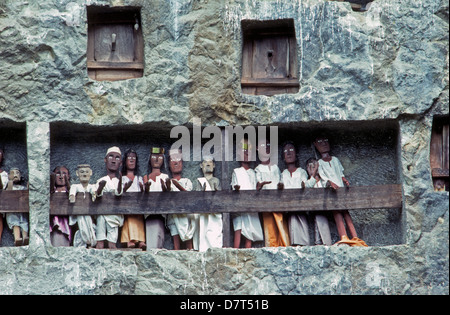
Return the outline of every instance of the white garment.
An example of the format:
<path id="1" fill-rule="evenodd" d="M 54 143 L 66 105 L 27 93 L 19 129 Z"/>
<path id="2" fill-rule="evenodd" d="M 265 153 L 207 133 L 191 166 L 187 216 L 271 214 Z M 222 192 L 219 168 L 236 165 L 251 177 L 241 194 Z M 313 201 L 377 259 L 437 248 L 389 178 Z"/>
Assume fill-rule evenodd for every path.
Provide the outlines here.
<path id="1" fill-rule="evenodd" d="M 99 215 L 97 218 L 97 223 L 96 230 L 97 240 L 107 240 L 114 243 L 117 242 L 118 234 L 118 228 L 123 225 L 124 219 L 124 215 Z M 116 196 L 120 196 L 123 193 L 118 193 L 117 189 L 119 182 L 118 178 L 111 178 L 107 175 L 98 180 L 96 184 L 95 191 L 98 190 L 99 182 L 105 179 L 106 183 L 101 193 L 97 196 L 102 196 L 104 192 L 114 192 Z"/>
<path id="2" fill-rule="evenodd" d="M 147 248 L 163 248 L 165 235 L 165 228 L 164 223 L 165 215 L 144 215 L 145 219 L 146 231 L 146 240 Z M 152 192 L 162 192 L 161 179 L 165 182 L 169 177 L 167 174 L 162 173 L 155 177 L 155 181 L 149 178 L 149 180 L 151 183 L 149 191 Z"/>
<path id="3" fill-rule="evenodd" d="M 318 170 L 321 180 L 314 186 L 318 188 L 325 187 L 328 180 L 334 183 L 340 187 L 345 187 L 342 178 L 344 175 L 344 169 L 342 165 L 337 157 L 332 156 L 331 161 L 327 162 L 321 159 L 318 160 L 319 164 L 319 168 Z M 327 218 L 324 215 L 316 214 L 315 223 L 315 227 L 316 243 L 320 242 L 319 237 L 323 243 L 327 245 L 331 245 L 331 235 Z"/>
<path id="4" fill-rule="evenodd" d="M 8 173 L 5 171 L 4 171 L 0 173 L 0 181 L 2 182 L 3 188 L 4 189 L 5 189 L 8 183 L 9 178 L 8 177 Z"/>
<path id="5" fill-rule="evenodd" d="M 205 251 L 209 248 L 222 248 L 223 244 L 223 230 L 222 213 L 212 213 L 210 214 L 204 213 L 197 215 L 198 219 L 198 228 L 194 236 L 193 241 L 194 249 L 198 250 L 201 252 Z M 206 184 L 206 191 L 212 191 L 212 188 L 208 180 L 204 177 L 197 179 L 201 187 Z"/>
<path id="6" fill-rule="evenodd" d="M 309 180 L 308 177 L 307 172 L 303 169 L 299 167 L 291 174 L 289 170 L 287 169 L 284 170 L 281 175 L 281 181 L 284 185 L 284 188 L 291 189 L 298 189 L 302 188 L 301 183 L 304 182 L 306 188 L 313 188 L 316 183 L 316 181 L 312 176 Z"/>
<path id="7" fill-rule="evenodd" d="M 127 192 L 141 192 L 141 184 L 142 186 L 144 185 L 142 177 L 136 175 L 133 180 L 132 185 L 128 188 Z M 126 186 L 124 185 L 131 181 L 131 179 L 130 178 L 126 176 L 122 176 L 122 187 Z"/>
<path id="8" fill-rule="evenodd" d="M 155 177 L 155 181 L 154 181 L 151 179 L 150 178 L 148 179 L 151 183 L 149 190 L 149 192 L 161 192 L 163 191 L 161 183 L 161 178 L 164 182 L 170 177 L 166 174 L 162 173 L 161 174 Z M 149 215 L 144 215 L 145 220 Z M 167 216 L 165 215 L 160 215 L 165 218 Z"/>
<path id="9" fill-rule="evenodd" d="M 8 173 L 5 171 L 4 171 L 0 173 L 0 181 L 1 181 L 3 186 L 3 190 L 5 190 L 8 183 Z M 5 217 L 5 213 L 2 213 L 3 217 Z"/>
<path id="10" fill-rule="evenodd" d="M 167 216 L 167 226 L 172 236 L 179 235 L 181 240 L 186 241 L 192 239 L 195 233 L 198 228 L 198 217 L 194 214 L 172 214 Z M 190 179 L 186 178 L 182 178 L 177 182 L 187 191 L 192 191 L 193 185 Z M 171 191 L 180 191 L 172 182 L 171 185 Z"/>
<path id="11" fill-rule="evenodd" d="M 318 171 L 321 178 L 325 183 L 329 180 L 334 183 L 340 187 L 344 187 L 344 184 L 342 180 L 342 177 L 344 177 L 344 172 L 343 174 L 344 169 L 338 158 L 337 158 L 333 156 L 331 160 L 332 161 L 327 162 L 321 159 L 318 160 L 319 164 L 319 168 Z"/>
<path id="12" fill-rule="evenodd" d="M 244 235 L 248 239 L 252 241 L 263 241 L 263 233 L 258 213 L 240 213 L 233 217 L 233 222 L 234 230 L 241 230 L 242 235 Z M 247 171 L 244 167 L 240 167 L 233 170 L 231 185 L 233 190 L 235 185 L 239 185 L 241 190 L 256 190 L 256 175 L 254 170 L 250 168 Z"/>
<path id="13" fill-rule="evenodd" d="M 161 178 L 164 182 L 170 177 L 166 174 L 162 173 L 160 175 L 156 176 L 155 181 L 149 178 L 149 181 L 151 181 L 150 192 L 153 191 L 159 191 L 157 192 L 163 191 L 162 189 L 161 182 Z"/>
<path id="14" fill-rule="evenodd" d="M 291 245 L 301 245 L 305 246 L 310 244 L 309 230 L 309 226 L 307 218 L 305 212 L 293 212 L 289 214 L 288 220 L 290 241 L 291 241 Z M 298 167 L 295 171 L 291 173 L 287 168 L 282 172 L 281 179 L 284 185 L 284 189 L 298 189 L 302 188 L 302 182 L 304 182 L 306 187 L 312 187 L 315 183 L 315 179 L 312 177 L 312 181 L 308 180 L 307 172 L 303 168 Z"/>
<path id="15" fill-rule="evenodd" d="M 269 165 L 259 164 L 255 169 L 257 183 L 260 182 L 267 181 L 271 181 L 271 183 L 263 186 L 262 189 L 277 189 L 277 186 L 280 181 L 280 171 L 277 165 Z"/>
<path id="16" fill-rule="evenodd" d="M 73 240 L 73 246 L 78 247 L 95 246 L 97 242 L 95 230 L 97 229 L 90 215 L 80 215 L 78 216 L 69 216 L 69 225 L 74 225 L 78 223 L 78 230 L 75 232 Z M 82 184 L 73 184 L 70 189 L 69 196 L 73 195 L 75 196 L 79 193 L 83 193 L 85 199 L 87 194 L 88 194 L 87 198 L 90 198 L 90 195 L 95 192 L 96 184 L 88 184 L 85 190 Z"/>
<path id="17" fill-rule="evenodd" d="M 14 226 L 18 226 L 26 232 L 28 233 L 28 214 L 26 213 L 6 213 L 6 221 L 10 229 L 13 229 Z M 13 190 L 26 190 L 27 188 L 26 186 L 18 185 L 13 185 L 12 191 Z"/>

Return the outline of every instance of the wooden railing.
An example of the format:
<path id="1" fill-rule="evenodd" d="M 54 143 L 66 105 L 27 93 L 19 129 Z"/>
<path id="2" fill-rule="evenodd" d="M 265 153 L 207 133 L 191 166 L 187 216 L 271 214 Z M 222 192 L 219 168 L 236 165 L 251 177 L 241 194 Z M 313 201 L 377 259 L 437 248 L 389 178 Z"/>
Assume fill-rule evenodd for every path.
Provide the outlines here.
<path id="1" fill-rule="evenodd" d="M 396 184 L 368 186 L 359 186 L 344 188 L 334 191 L 328 188 L 315 188 L 253 191 L 211 191 L 126 193 L 118 197 L 110 193 L 106 193 L 93 202 L 89 195 L 78 194 L 75 203 L 69 203 L 67 193 L 55 193 L 50 196 L 50 214 L 57 215 L 138 214 L 208 213 L 213 212 L 229 213 L 248 212 L 266 212 L 279 211 L 283 212 L 302 211 L 353 210 L 396 208 L 402 208 L 402 196 L 401 185 Z M 29 205 L 28 191 L 0 191 L 0 212 L 28 212 Z"/>
<path id="2" fill-rule="evenodd" d="M 341 188 L 336 191 L 326 188 L 315 188 L 250 191 L 233 191 L 229 190 L 219 191 L 161 192 L 139 193 L 126 193 L 118 197 L 110 193 L 106 193 L 93 202 L 89 194 L 78 194 L 75 203 L 70 203 L 66 193 L 55 193 L 50 196 L 50 214 L 55 215 L 144 214 L 208 213 L 216 212 L 224 214 L 224 247 L 229 242 L 230 222 L 228 213 L 251 212 L 274 212 L 349 210 L 382 209 L 402 208 L 402 189 L 400 184 L 388 184 L 390 185 L 366 186 L 358 186 L 347 188 Z M 28 191 L 0 191 L 0 212 L 28 212 L 29 206 Z"/>

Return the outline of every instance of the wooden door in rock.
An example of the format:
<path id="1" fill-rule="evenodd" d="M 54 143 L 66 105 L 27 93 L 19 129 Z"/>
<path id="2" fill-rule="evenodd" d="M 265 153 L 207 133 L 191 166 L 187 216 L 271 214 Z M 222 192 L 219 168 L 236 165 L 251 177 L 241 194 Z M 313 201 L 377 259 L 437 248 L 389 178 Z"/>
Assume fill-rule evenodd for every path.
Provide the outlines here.
<path id="1" fill-rule="evenodd" d="M 262 28 L 248 29 L 244 31 L 244 39 L 242 55 L 242 72 L 241 85 L 243 93 L 255 95 L 271 95 L 287 93 L 296 93 L 299 89 L 296 46 L 295 30 L 293 26 L 277 26 L 269 28 Z"/>
<path id="2" fill-rule="evenodd" d="M 448 117 L 434 117 L 431 135 L 430 148 L 430 164 L 432 172 L 433 183 L 435 191 L 440 191 L 444 190 L 449 191 L 449 129 Z"/>
<path id="3" fill-rule="evenodd" d="M 99 12 L 95 10 L 88 15 L 88 42 L 87 61 L 89 77 L 96 80 L 107 80 L 111 81 L 128 79 L 142 77 L 144 65 L 143 60 L 143 45 L 142 32 L 139 12 L 131 9 L 123 10 L 119 11 L 109 11 Z"/>

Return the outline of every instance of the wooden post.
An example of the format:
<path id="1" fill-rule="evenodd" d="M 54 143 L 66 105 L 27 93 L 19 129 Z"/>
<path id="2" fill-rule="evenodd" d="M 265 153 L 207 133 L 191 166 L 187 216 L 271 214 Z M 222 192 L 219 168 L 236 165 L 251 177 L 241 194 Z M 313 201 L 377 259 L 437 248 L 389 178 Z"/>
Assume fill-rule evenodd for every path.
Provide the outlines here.
<path id="1" fill-rule="evenodd" d="M 230 190 L 230 181 L 228 177 L 229 165 L 227 160 L 226 162 L 226 154 L 228 147 L 228 141 L 227 141 L 229 134 L 227 129 L 223 127 L 222 132 L 222 146 L 221 179 L 221 184 L 222 190 Z M 222 213 L 223 227 L 223 247 L 231 247 L 231 222 L 229 213 Z"/>

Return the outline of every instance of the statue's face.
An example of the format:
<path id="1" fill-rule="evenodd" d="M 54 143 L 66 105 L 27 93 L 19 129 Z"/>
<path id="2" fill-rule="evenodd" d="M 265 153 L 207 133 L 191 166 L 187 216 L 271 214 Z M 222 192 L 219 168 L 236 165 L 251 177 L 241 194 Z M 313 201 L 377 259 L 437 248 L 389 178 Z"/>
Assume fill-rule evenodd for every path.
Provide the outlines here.
<path id="1" fill-rule="evenodd" d="M 315 147 L 321 154 L 330 151 L 330 146 L 327 138 L 321 137 L 319 137 L 314 141 L 314 145 Z"/>
<path id="2" fill-rule="evenodd" d="M 203 160 L 201 164 L 201 168 L 204 174 L 211 173 L 213 173 L 214 172 L 215 164 L 213 160 Z"/>
<path id="3" fill-rule="evenodd" d="M 13 169 L 11 170 L 10 171 L 9 178 L 12 179 L 13 183 L 17 183 L 20 182 L 21 176 L 21 174 L 19 170 L 17 169 Z"/>
<path id="4" fill-rule="evenodd" d="M 246 140 L 243 142 L 242 142 L 237 151 L 237 156 L 238 156 L 240 161 L 249 162 L 252 155 L 252 146 L 248 144 L 248 141 Z"/>
<path id="5" fill-rule="evenodd" d="M 126 162 L 126 166 L 127 170 L 135 170 L 136 166 L 136 164 L 137 158 L 136 153 L 130 153 L 127 155 Z"/>
<path id="6" fill-rule="evenodd" d="M 312 159 L 308 162 L 307 169 L 307 171 L 310 176 L 313 176 L 313 172 L 314 168 L 318 168 L 319 167 L 318 163 L 320 162 L 316 161 L 318 160 Z"/>
<path id="7" fill-rule="evenodd" d="M 257 147 L 258 152 L 258 156 L 261 161 L 264 162 L 268 161 L 270 158 L 270 142 L 266 140 L 262 140 L 258 142 L 258 149 Z"/>
<path id="8" fill-rule="evenodd" d="M 92 175 L 92 169 L 88 167 L 79 167 L 81 168 L 77 169 L 76 173 L 81 183 L 87 183 L 89 182 Z"/>
<path id="9" fill-rule="evenodd" d="M 55 181 L 55 186 L 59 187 L 62 186 L 66 186 L 69 180 L 69 173 L 68 169 L 64 167 L 60 167 L 55 173 L 56 174 Z"/>
<path id="10" fill-rule="evenodd" d="M 283 151 L 283 155 L 284 159 L 287 164 L 294 163 L 295 163 L 296 159 L 296 152 L 295 148 L 292 144 L 288 144 L 284 146 Z"/>
<path id="11" fill-rule="evenodd" d="M 182 172 L 183 166 L 182 154 L 180 153 L 174 153 L 176 154 L 171 154 L 170 157 L 169 166 L 172 173 L 173 174 L 178 174 Z"/>
<path id="12" fill-rule="evenodd" d="M 150 159 L 150 164 L 152 168 L 160 169 L 162 166 L 164 162 L 164 155 L 162 154 L 151 154 Z"/>
<path id="13" fill-rule="evenodd" d="M 109 171 L 114 172 L 116 172 L 119 168 L 121 165 L 121 154 L 120 154 L 116 152 L 110 152 L 105 158 L 106 167 Z"/>

